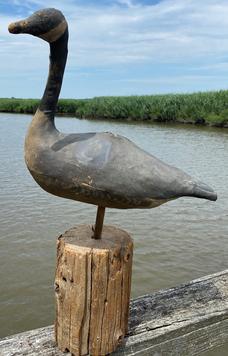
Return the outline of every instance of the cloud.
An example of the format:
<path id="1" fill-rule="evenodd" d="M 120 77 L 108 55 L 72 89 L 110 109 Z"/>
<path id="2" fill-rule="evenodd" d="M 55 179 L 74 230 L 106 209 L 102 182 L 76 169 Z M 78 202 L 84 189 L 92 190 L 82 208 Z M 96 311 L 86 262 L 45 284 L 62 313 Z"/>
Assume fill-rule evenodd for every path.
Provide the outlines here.
<path id="1" fill-rule="evenodd" d="M 227 34 L 228 4 L 222 1 L 219 7 L 216 1 L 205 1 L 204 5 L 200 5 L 198 1 L 189 1 L 167 0 L 155 6 L 142 6 L 138 8 L 131 7 L 126 9 L 113 7 L 107 8 L 103 11 L 98 10 L 95 8 L 79 8 L 70 14 L 71 41 L 71 45 L 73 49 L 74 57 L 78 64 L 91 65 L 103 65 L 113 63 L 125 63 L 150 61 L 151 63 L 173 61 L 177 62 L 190 61 L 208 56 L 223 56 L 228 51 Z"/>
<path id="2" fill-rule="evenodd" d="M 107 2 L 102 7 L 102 1 L 98 7 L 95 3 L 69 0 L 64 1 L 56 0 L 48 0 L 48 7 L 56 7 L 62 10 L 69 22 L 70 34 L 68 72 L 90 69 L 117 67 L 122 66 L 127 67 L 137 65 L 155 67 L 159 64 L 163 63 L 169 66 L 176 65 L 184 65 L 197 69 L 210 67 L 226 61 L 228 50 L 228 5 L 227 0 L 206 0 L 202 2 L 195 0 L 164 0 L 153 5 L 144 4 L 143 1 L 121 0 Z M 7 24 L 19 17 L 19 11 L 15 11 L 14 16 L 9 14 L 2 16 L 0 31 L 0 53 L 2 65 L 0 71 L 7 71 L 13 75 L 21 71 L 46 73 L 47 61 L 47 46 L 37 39 L 27 36 L 15 37 L 7 33 Z M 24 16 L 35 10 L 47 6 L 47 0 L 24 0 L 23 5 Z M 21 1 L 6 1 L 17 9 L 20 8 Z M 219 70 L 223 67 L 225 71 L 227 66 L 223 65 Z"/>
<path id="3" fill-rule="evenodd" d="M 117 0 L 117 1 L 119 4 L 127 6 L 129 8 L 133 8 L 138 7 L 137 4 L 136 6 L 132 0 Z"/>

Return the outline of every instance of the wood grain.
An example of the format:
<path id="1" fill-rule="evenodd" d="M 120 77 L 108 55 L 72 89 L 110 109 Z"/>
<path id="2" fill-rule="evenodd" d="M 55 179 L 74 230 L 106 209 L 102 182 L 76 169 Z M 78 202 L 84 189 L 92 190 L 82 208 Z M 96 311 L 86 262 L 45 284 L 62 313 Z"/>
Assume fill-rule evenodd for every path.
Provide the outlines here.
<path id="1" fill-rule="evenodd" d="M 216 348 L 226 344 L 228 345 L 228 269 L 190 282 L 170 289 L 159 291 L 153 294 L 144 296 L 131 301 L 130 307 L 129 324 L 129 331 L 123 346 L 119 347 L 113 355 L 118 356 L 127 355 L 170 356 L 189 356 L 200 355 L 209 350 L 216 350 Z M 70 354 L 64 354 L 56 348 L 54 340 L 54 330 L 52 326 L 29 331 L 0 340 L 0 355 L 3 356 L 38 356 L 42 355 L 49 356 L 65 356 Z"/>
<path id="2" fill-rule="evenodd" d="M 56 324 L 55 328 L 56 342 L 61 351 L 69 351 L 75 355 L 106 355 L 114 351 L 123 339 L 127 332 L 130 294 L 133 246 L 132 240 L 126 232 L 111 226 L 104 226 L 101 240 L 92 239 L 93 233 L 92 227 L 87 225 L 79 225 L 59 237 L 57 249 L 57 263 L 55 283 L 56 289 Z"/>

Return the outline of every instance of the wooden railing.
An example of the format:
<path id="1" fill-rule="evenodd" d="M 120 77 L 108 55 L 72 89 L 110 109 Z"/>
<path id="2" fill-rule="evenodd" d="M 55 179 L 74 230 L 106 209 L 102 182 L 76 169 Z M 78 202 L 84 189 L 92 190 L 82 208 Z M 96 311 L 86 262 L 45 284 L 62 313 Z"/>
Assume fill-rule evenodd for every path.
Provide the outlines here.
<path id="1" fill-rule="evenodd" d="M 218 273 L 194 280 L 190 282 L 171 289 L 164 290 L 132 300 L 130 306 L 129 333 L 123 343 L 113 355 L 119 356 L 124 355 L 172 356 L 181 355 L 198 355 L 209 350 L 213 350 L 222 345 L 228 342 L 228 269 Z M 35 356 L 41 355 L 50 356 L 64 356 L 68 355 L 57 350 L 54 341 L 54 330 L 52 325 L 44 328 L 29 331 L 8 337 L 4 339 L 0 340 L 0 356 L 7 356 L 20 355 Z"/>

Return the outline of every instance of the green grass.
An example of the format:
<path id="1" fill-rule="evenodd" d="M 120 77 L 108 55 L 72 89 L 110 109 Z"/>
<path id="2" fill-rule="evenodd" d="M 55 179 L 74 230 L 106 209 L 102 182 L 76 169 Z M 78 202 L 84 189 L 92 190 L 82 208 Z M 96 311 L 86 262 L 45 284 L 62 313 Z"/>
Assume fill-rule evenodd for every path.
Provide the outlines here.
<path id="1" fill-rule="evenodd" d="M 177 122 L 215 126 L 228 127 L 228 91 L 223 90 L 215 92 L 202 92 L 190 94 L 173 94 L 145 96 L 111 97 L 97 97 L 90 99 L 59 99 L 57 113 L 70 114 L 81 118 L 100 119 L 131 120 L 143 121 L 166 122 Z M 2 98 L 0 101 L 0 112 L 28 113 L 34 113 L 40 101 L 35 99 L 30 99 Z"/>

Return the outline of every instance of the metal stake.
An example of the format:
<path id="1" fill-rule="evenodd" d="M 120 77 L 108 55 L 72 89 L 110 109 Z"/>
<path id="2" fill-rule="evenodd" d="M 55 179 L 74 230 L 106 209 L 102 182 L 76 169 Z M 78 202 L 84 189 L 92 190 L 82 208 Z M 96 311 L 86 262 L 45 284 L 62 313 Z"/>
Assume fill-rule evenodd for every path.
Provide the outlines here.
<path id="1" fill-rule="evenodd" d="M 98 206 L 97 211 L 96 221 L 94 231 L 94 236 L 93 234 L 92 238 L 97 239 L 101 239 L 102 230 L 103 228 L 103 224 L 105 212 L 105 207 Z"/>

